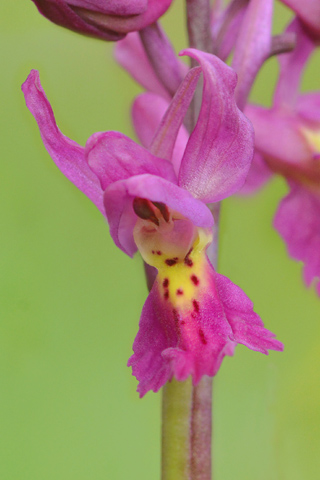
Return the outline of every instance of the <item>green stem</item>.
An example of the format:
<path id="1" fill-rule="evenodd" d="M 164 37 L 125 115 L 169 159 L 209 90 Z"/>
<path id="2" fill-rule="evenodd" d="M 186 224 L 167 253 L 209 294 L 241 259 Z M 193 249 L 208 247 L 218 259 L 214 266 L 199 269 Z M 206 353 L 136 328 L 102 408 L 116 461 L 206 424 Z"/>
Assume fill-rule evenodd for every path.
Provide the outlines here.
<path id="1" fill-rule="evenodd" d="M 163 387 L 162 396 L 162 476 L 162 480 L 191 480 L 190 443 L 190 421 L 192 409 L 192 399 L 193 389 L 190 377 L 186 382 L 178 382 L 174 380 Z"/>

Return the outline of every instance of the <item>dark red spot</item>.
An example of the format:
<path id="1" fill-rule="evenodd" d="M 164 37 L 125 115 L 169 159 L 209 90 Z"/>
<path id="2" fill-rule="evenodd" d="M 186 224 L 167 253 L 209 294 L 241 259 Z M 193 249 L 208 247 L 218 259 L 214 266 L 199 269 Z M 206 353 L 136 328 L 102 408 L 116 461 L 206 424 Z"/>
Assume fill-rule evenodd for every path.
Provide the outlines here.
<path id="1" fill-rule="evenodd" d="M 175 257 L 171 259 L 166 259 L 165 262 L 168 266 L 172 266 L 176 264 L 178 261 L 178 257 Z"/>
<path id="2" fill-rule="evenodd" d="M 205 345 L 207 344 L 207 341 L 205 337 L 204 333 L 202 329 L 198 329 L 200 330 L 198 331 L 201 342 Z"/>
<path id="3" fill-rule="evenodd" d="M 135 197 L 133 201 L 133 209 L 137 216 L 143 219 L 148 220 L 149 220 L 158 226 L 159 226 L 159 221 L 154 211 L 154 208 L 152 204 L 149 200 L 137 197 Z"/>
<path id="4" fill-rule="evenodd" d="M 165 278 L 163 282 L 163 287 L 166 288 L 169 286 L 169 279 L 167 278 Z"/>
<path id="5" fill-rule="evenodd" d="M 197 276 L 196 275 L 192 275 L 191 278 L 191 280 L 194 284 L 195 285 L 197 286 L 199 284 L 199 280 Z"/>
<path id="6" fill-rule="evenodd" d="M 179 323 L 179 315 L 176 309 L 173 309 L 172 314 L 173 312 L 174 321 L 176 326 L 178 327 Z"/>
<path id="7" fill-rule="evenodd" d="M 193 300 L 193 304 L 194 310 L 197 314 L 199 311 L 199 304 L 197 300 Z"/>
<path id="8" fill-rule="evenodd" d="M 192 267 L 193 265 L 193 261 L 189 258 L 191 257 L 189 257 L 193 249 L 191 248 L 185 257 L 184 260 L 185 265 L 190 266 L 188 267 Z"/>
<path id="9" fill-rule="evenodd" d="M 152 250 L 152 254 L 155 254 L 155 252 L 156 251 Z"/>
<path id="10" fill-rule="evenodd" d="M 162 255 L 162 252 L 158 250 L 156 253 L 158 254 L 156 255 L 160 255 L 158 256 Z"/>
<path id="11" fill-rule="evenodd" d="M 167 289 L 164 293 L 164 298 L 166 301 L 169 297 L 169 292 Z"/>
<path id="12" fill-rule="evenodd" d="M 183 290 L 181 289 L 177 289 L 176 294 L 177 295 L 183 295 Z"/>
<path id="13" fill-rule="evenodd" d="M 169 222 L 170 218 L 170 214 L 168 208 L 164 203 L 160 202 L 152 202 L 156 207 L 157 208 L 160 210 L 161 214 L 166 222 Z"/>
<path id="14" fill-rule="evenodd" d="M 186 322 L 182 320 L 180 323 L 182 325 L 186 324 L 184 323 Z"/>

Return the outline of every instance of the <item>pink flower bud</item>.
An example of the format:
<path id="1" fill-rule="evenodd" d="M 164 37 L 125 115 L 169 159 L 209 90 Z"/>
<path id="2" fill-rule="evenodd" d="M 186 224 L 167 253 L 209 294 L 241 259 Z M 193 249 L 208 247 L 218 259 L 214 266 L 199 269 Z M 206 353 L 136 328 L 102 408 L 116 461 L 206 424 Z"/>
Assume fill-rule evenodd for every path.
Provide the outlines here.
<path id="1" fill-rule="evenodd" d="M 59 25 L 80 33 L 104 39 L 104 40 L 115 41 L 121 39 L 129 32 L 140 30 L 155 21 L 164 14 L 171 4 L 172 0 L 77 0 L 32 0 L 37 7 L 40 13 L 53 22 Z"/>

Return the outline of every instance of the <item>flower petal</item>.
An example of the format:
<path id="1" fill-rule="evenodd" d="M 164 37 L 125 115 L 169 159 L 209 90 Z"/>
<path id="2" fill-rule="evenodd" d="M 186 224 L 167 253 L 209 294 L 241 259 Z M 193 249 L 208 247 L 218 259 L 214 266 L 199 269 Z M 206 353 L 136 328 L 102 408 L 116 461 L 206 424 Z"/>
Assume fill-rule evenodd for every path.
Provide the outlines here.
<path id="1" fill-rule="evenodd" d="M 102 14 L 88 10 L 86 10 L 86 19 L 94 24 L 94 25 L 121 33 L 127 33 L 140 30 L 156 21 L 159 17 L 163 15 L 170 6 L 173 0 L 148 0 L 148 8 L 142 13 L 138 15 L 130 15 L 126 16 L 116 15 L 108 15 Z"/>
<path id="2" fill-rule="evenodd" d="M 75 12 L 65 0 L 56 0 L 54 3 L 47 0 L 32 0 L 41 14 L 56 24 L 82 34 L 89 35 L 111 41 L 116 41 L 124 37 L 124 35 L 115 31 L 111 28 L 102 29 L 95 25 L 89 23 Z"/>
<path id="3" fill-rule="evenodd" d="M 201 227 L 209 227 L 213 225 L 213 219 L 210 211 L 207 206 L 200 201 L 195 199 L 186 191 L 165 179 L 152 175 L 146 174 L 135 176 L 112 184 L 106 189 L 104 197 L 104 202 L 110 227 L 110 233 L 116 245 L 131 257 L 137 249 L 133 239 L 133 227 L 138 217 L 134 213 L 132 203 L 135 197 L 144 198 L 154 202 L 161 202 L 167 205 L 171 209 L 181 213 L 185 217 L 191 220 L 194 225 Z"/>
<path id="4" fill-rule="evenodd" d="M 251 0 L 246 10 L 237 41 L 231 67 L 238 73 L 238 83 L 236 87 L 235 94 L 239 108 L 243 109 L 246 103 L 251 88 L 257 74 L 263 63 L 269 57 L 271 46 L 272 15 L 273 9 L 273 0 Z"/>
<path id="5" fill-rule="evenodd" d="M 172 154 L 177 137 L 179 131 L 193 96 L 201 71 L 199 67 L 191 69 L 187 74 L 184 79 L 172 100 L 161 122 L 150 147 L 151 152 L 158 156 L 169 160 L 172 158 Z"/>
<path id="6" fill-rule="evenodd" d="M 272 171 L 269 169 L 262 156 L 259 152 L 255 151 L 252 163 L 245 183 L 239 192 L 239 194 L 244 195 L 252 194 L 253 193 L 262 187 L 265 183 L 269 181 L 272 175 Z"/>
<path id="7" fill-rule="evenodd" d="M 234 91 L 236 84 L 236 73 L 222 61 L 215 56 L 192 49 L 187 49 L 184 53 L 200 61 L 204 77 L 203 95 L 200 113 L 196 126 L 191 135 L 182 160 L 179 176 L 179 185 L 191 192 L 194 196 L 207 203 L 215 202 L 223 199 L 239 190 L 243 184 L 251 164 L 254 148 L 253 143 L 254 135 L 251 123 L 237 107 L 234 96 Z"/>
<path id="8" fill-rule="evenodd" d="M 185 281 L 193 283 L 193 289 L 189 292 L 187 285 L 183 284 L 180 289 L 176 290 L 177 285 L 166 272 L 159 273 L 143 308 L 138 332 L 133 347 L 134 353 L 128 363 L 139 382 L 138 390 L 141 397 L 150 390 L 157 391 L 174 376 L 178 381 L 184 381 L 191 374 L 194 384 L 198 383 L 204 375 L 212 376 L 216 374 L 225 355 L 233 355 L 235 343 L 242 343 L 254 350 L 267 354 L 269 349 L 282 350 L 284 346 L 278 341 L 273 339 L 273 334 L 264 328 L 261 319 L 253 311 L 253 304 L 240 289 L 224 276 L 216 274 L 204 255 L 203 275 L 194 283 L 192 269 L 188 273 Z"/>
<path id="9" fill-rule="evenodd" d="M 274 96 L 274 105 L 277 107 L 281 105 L 285 105 L 290 107 L 294 107 L 298 96 L 301 77 L 306 63 L 315 47 L 315 44 L 311 37 L 308 35 L 298 19 L 295 19 L 285 31 L 295 33 L 297 38 L 295 49 L 291 52 L 279 56 L 280 72 L 278 81 Z"/>
<path id="10" fill-rule="evenodd" d="M 320 130 L 320 92 L 313 92 L 298 96 L 296 108 L 299 115 L 305 120 L 309 121 L 318 122 L 318 129 Z"/>
<path id="11" fill-rule="evenodd" d="M 310 149 L 305 138 L 302 134 L 301 129 L 301 121 L 298 116 L 294 114 L 290 110 L 277 108 L 267 109 L 252 105 L 248 105 L 245 111 L 254 126 L 255 132 L 255 144 L 257 149 L 263 156 L 293 164 L 301 164 L 310 158 Z"/>
<path id="12" fill-rule="evenodd" d="M 320 296 L 320 194 L 312 193 L 302 186 L 292 182 L 291 181 L 289 194 L 281 201 L 274 219 L 274 225 L 287 245 L 289 255 L 293 258 L 304 263 L 304 278 L 307 286 L 310 286 L 313 279 L 317 279 L 317 291 Z"/>
<path id="13" fill-rule="evenodd" d="M 297 0 L 282 0 L 282 2 L 295 11 L 295 12 L 305 24 L 307 26 L 311 29 L 311 32 L 320 37 L 320 2 L 317 0 L 303 0 L 305 1 Z"/>
<path id="14" fill-rule="evenodd" d="M 161 96 L 150 93 L 146 93 L 138 96 L 133 103 L 132 112 L 133 123 L 137 135 L 140 141 L 146 148 L 150 147 L 153 138 L 170 103 Z M 188 140 L 188 134 L 184 126 L 181 124 L 176 140 L 171 160 L 175 172 L 178 177 L 181 160 Z"/>
<path id="15" fill-rule="evenodd" d="M 126 136 L 119 132 L 111 132 L 97 133 L 93 134 L 87 141 L 85 149 L 85 154 L 88 163 L 101 182 L 102 189 L 105 190 L 111 183 L 128 178 L 132 176 L 148 173 L 166 178 L 171 181 L 176 182 L 176 178 L 171 163 L 166 160 L 154 156 L 147 150 Z"/>
<path id="16" fill-rule="evenodd" d="M 131 32 L 124 39 L 117 42 L 114 52 L 115 58 L 118 63 L 144 88 L 148 91 L 158 94 L 169 100 L 170 98 L 169 94 L 156 75 L 152 67 L 146 54 L 139 36 L 138 32 Z"/>
<path id="17" fill-rule="evenodd" d="M 35 118 L 38 124 L 43 142 L 49 154 L 62 173 L 94 203 L 101 212 L 105 215 L 103 204 L 103 192 L 101 188 L 99 180 L 87 164 L 84 154 L 84 148 L 80 146 L 75 142 L 64 136 L 57 127 L 52 109 L 41 86 L 38 71 L 32 70 L 22 87 L 27 106 Z"/>

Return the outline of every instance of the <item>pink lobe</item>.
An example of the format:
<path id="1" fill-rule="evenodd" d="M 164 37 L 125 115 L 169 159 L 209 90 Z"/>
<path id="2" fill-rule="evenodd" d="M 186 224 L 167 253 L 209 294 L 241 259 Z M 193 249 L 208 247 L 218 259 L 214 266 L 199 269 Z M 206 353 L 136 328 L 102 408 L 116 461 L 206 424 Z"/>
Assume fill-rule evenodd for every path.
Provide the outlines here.
<path id="1" fill-rule="evenodd" d="M 274 225 L 286 243 L 289 255 L 293 258 L 304 263 L 304 279 L 307 286 L 310 286 L 312 280 L 316 279 L 318 293 L 320 296 L 320 194 L 313 193 L 302 186 L 292 182 L 291 181 L 289 194 L 281 201 L 274 219 Z"/>
<path id="2" fill-rule="evenodd" d="M 43 142 L 49 154 L 57 166 L 66 177 L 90 199 L 97 207 L 104 216 L 105 214 L 103 203 L 103 192 L 101 188 L 99 180 L 90 168 L 85 160 L 84 149 L 75 142 L 64 136 L 57 127 L 51 106 L 40 83 L 39 74 L 36 70 L 32 70 L 22 87 L 27 106 L 37 122 Z"/>
<path id="3" fill-rule="evenodd" d="M 181 310 L 173 308 L 170 302 L 163 299 L 162 294 L 162 285 L 156 280 L 143 308 L 139 326 L 139 331 L 133 345 L 134 353 L 128 361 L 128 366 L 132 366 L 133 373 L 139 381 L 138 389 L 141 397 L 150 390 L 157 391 L 168 381 L 174 377 L 181 382 L 191 375 L 194 385 L 198 383 L 204 375 L 214 376 L 219 369 L 224 356 L 233 354 L 236 344 L 241 343 L 256 351 L 267 354 L 269 349 L 282 351 L 283 346 L 280 342 L 274 339 L 274 335 L 263 327 L 263 323 L 258 315 L 254 313 L 252 303 L 242 290 L 225 277 L 216 273 L 208 263 L 207 270 L 210 279 L 209 284 L 199 295 L 196 300 L 191 301 L 189 311 Z"/>

